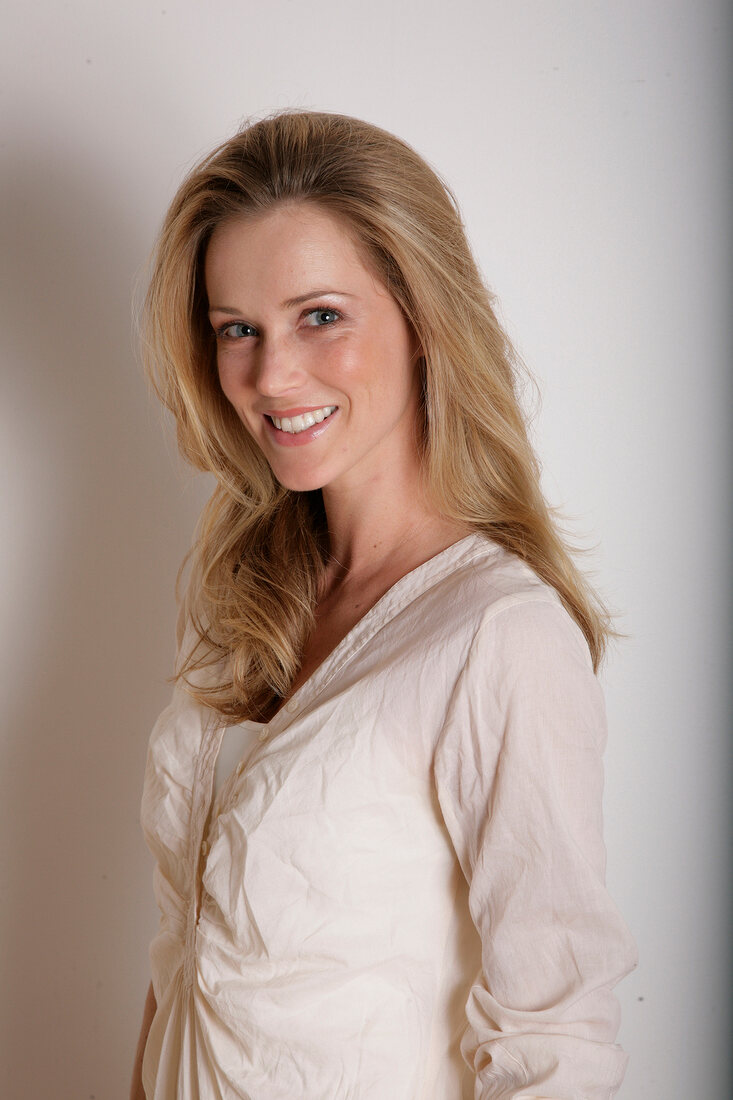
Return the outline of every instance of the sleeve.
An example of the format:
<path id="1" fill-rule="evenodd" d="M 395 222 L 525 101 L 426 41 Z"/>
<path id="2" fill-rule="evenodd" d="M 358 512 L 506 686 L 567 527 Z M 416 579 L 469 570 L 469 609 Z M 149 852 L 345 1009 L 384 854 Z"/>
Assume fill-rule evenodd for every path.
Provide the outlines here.
<path id="1" fill-rule="evenodd" d="M 581 631 L 559 603 L 515 600 L 493 611 L 478 633 L 450 702 L 434 759 L 436 789 L 444 819 L 469 886 L 470 913 L 481 939 L 482 968 L 468 994 L 462 1055 L 475 1074 L 475 1100 L 550 1098 L 557 1100 L 607 1100 L 619 1089 L 627 1057 L 615 1042 L 620 1010 L 611 989 L 637 963 L 634 942 L 605 888 L 605 851 L 602 838 L 602 755 L 606 731 L 603 699 Z"/>

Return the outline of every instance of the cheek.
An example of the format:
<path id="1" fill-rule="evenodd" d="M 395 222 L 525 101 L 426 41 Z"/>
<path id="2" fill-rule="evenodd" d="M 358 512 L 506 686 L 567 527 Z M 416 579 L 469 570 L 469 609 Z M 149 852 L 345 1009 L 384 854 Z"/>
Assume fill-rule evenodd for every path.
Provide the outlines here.
<path id="1" fill-rule="evenodd" d="M 241 363 L 238 367 L 231 359 L 224 356 L 217 356 L 217 372 L 221 391 L 230 403 L 236 407 L 242 392 L 242 374 Z"/>
<path id="2" fill-rule="evenodd" d="M 376 365 L 373 373 L 374 388 L 384 399 L 401 404 L 410 397 L 416 387 L 418 373 L 417 366 L 413 359 L 413 348 L 406 334 L 399 330 L 390 338 L 386 338 L 375 348 L 372 361 Z"/>
<path id="3" fill-rule="evenodd" d="M 218 371 L 219 385 L 221 390 L 225 397 L 230 403 L 234 404 L 234 394 L 228 378 L 226 374 L 220 370 Z"/>
<path id="4" fill-rule="evenodd" d="M 339 334 L 338 339 L 322 343 L 320 347 L 314 350 L 309 362 L 309 370 L 311 374 L 328 373 L 330 379 L 373 389 L 382 388 L 384 379 L 392 376 L 396 350 L 394 340 L 384 333 L 377 331 L 373 333 Z"/>
<path id="5" fill-rule="evenodd" d="M 248 415 L 247 407 L 241 373 L 235 370 L 218 367 L 219 388 L 239 420 L 251 437 L 256 438 L 256 434 L 251 419 Z"/>

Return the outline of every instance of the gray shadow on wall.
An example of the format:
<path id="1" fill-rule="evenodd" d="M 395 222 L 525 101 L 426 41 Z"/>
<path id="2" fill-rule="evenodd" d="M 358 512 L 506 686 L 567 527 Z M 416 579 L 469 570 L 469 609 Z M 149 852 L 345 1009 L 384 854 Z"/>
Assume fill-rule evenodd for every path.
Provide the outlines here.
<path id="1" fill-rule="evenodd" d="M 148 973 L 147 942 L 156 924 L 147 857 L 140 834 L 138 814 L 146 744 L 152 721 L 168 697 L 174 622 L 173 580 L 207 487 L 180 477 L 132 349 L 130 302 L 133 280 L 149 250 L 111 168 L 83 149 L 61 148 L 57 138 L 54 152 L 38 145 L 4 150 L 6 291 L 1 308 L 5 349 L 0 398 L 0 451 L 6 448 L 3 552 L 5 589 L 1 605 L 5 622 L 2 832 L 4 915 L 2 1092 L 8 1096 L 54 1096 L 54 1100 L 125 1096 Z"/>

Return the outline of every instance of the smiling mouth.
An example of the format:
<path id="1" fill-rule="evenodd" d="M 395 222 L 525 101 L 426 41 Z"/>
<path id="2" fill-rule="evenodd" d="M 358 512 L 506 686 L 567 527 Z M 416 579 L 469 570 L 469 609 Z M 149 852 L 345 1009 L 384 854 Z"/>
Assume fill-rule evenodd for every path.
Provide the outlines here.
<path id="1" fill-rule="evenodd" d="M 336 411 L 337 406 L 326 406 L 291 417 L 285 417 L 281 418 L 267 414 L 269 419 L 278 430 L 291 434 L 297 434 L 325 420 Z"/>

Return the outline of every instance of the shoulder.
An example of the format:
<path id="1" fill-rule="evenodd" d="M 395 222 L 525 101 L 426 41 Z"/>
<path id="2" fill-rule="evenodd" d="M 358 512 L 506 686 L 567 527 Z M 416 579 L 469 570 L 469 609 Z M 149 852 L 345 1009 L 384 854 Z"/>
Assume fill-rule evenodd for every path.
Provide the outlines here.
<path id="1" fill-rule="evenodd" d="M 554 718 L 570 727 L 580 718 L 587 727 L 593 727 L 601 742 L 605 737 L 603 696 L 585 636 L 554 590 L 518 557 L 485 539 L 470 564 L 466 561 L 461 582 L 472 617 L 469 641 L 456 694 L 470 697 L 473 709 L 504 716 L 501 723 L 522 713 L 532 725 L 534 713 L 544 726 Z"/>
<path id="2" fill-rule="evenodd" d="M 525 665 L 537 673 L 550 662 L 570 664 L 592 673 L 592 661 L 584 635 L 552 587 L 541 579 L 523 560 L 481 534 L 466 537 L 426 566 L 423 576 L 410 581 L 412 591 L 405 594 L 400 616 L 400 647 L 413 646 L 423 662 L 443 664 L 457 676 L 482 664 L 494 679 L 505 671 Z"/>
<path id="3" fill-rule="evenodd" d="M 536 574 L 532 568 L 514 554 L 484 536 L 476 535 L 465 541 L 449 574 L 440 580 L 440 597 L 446 608 L 454 607 L 470 618 L 475 647 L 483 649 L 499 644 L 505 654 L 539 654 L 550 649 L 570 652 L 583 663 L 592 666 L 587 644 L 582 632 L 562 603 L 556 591 Z"/>

